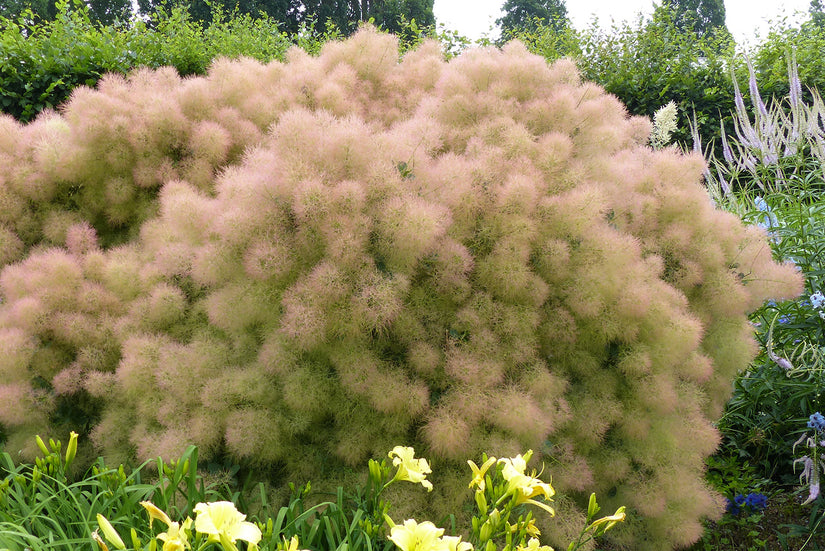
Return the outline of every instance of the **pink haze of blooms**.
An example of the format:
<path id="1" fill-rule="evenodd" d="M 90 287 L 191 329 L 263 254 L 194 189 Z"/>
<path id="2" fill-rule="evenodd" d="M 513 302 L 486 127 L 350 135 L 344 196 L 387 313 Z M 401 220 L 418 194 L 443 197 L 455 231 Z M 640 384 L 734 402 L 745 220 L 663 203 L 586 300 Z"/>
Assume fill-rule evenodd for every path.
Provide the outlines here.
<path id="1" fill-rule="evenodd" d="M 794 268 L 773 263 L 764 232 L 713 208 L 701 185 L 702 157 L 647 147 L 650 121 L 629 116 L 617 99 L 580 79 L 571 61 L 548 65 L 516 42 L 500 50 L 471 50 L 447 63 L 434 42 L 398 58 L 396 39 L 366 27 L 347 41 L 328 43 L 317 58 L 294 48 L 285 63 L 219 60 L 204 78 L 181 79 L 171 69 L 105 77 L 95 90 L 78 89 L 66 105 L 26 126 L 0 117 L 0 350 L 0 422 L 9 436 L 6 449 L 32 454 L 32 433 L 59 435 L 70 430 L 53 415 L 60 405 L 97 419 L 89 439 L 111 462 L 175 456 L 193 442 L 206 458 L 223 453 L 254 466 L 282 466 L 290 479 L 326 488 L 398 444 L 413 445 L 435 464 L 433 502 L 410 498 L 410 507 L 429 508 L 433 519 L 457 510 L 466 495 L 466 460 L 484 452 L 511 456 L 531 448 L 547 463 L 555 488 L 574 499 L 596 491 L 607 510 L 626 504 L 640 520 L 612 533 L 617 545 L 640 550 L 686 546 L 701 536 L 701 519 L 721 513 L 721 499 L 703 483 L 704 460 L 719 443 L 714 425 L 730 392 L 732 378 L 756 353 L 746 314 L 768 298 L 792 297 L 802 289 Z M 567 511 L 541 529 L 548 542 L 558 546 L 580 527 L 572 500 Z"/>

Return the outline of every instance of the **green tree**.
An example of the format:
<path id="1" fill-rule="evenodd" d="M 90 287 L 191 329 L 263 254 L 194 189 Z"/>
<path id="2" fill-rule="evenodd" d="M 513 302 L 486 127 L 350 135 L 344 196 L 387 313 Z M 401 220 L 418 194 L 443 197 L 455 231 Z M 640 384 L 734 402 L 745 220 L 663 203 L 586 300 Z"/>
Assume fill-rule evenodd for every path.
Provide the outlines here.
<path id="1" fill-rule="evenodd" d="M 434 0 L 305 0 L 304 18 L 313 17 L 316 25 L 322 28 L 329 19 L 347 35 L 356 30 L 359 22 L 373 20 L 377 26 L 390 32 L 399 33 L 402 29 L 401 18 L 408 20 L 415 19 L 419 26 L 434 25 L 435 21 L 433 7 Z"/>
<path id="2" fill-rule="evenodd" d="M 402 32 L 401 18 L 409 21 L 414 19 L 419 26 L 432 26 L 436 23 L 433 11 L 434 0 L 359 0 L 354 0 L 355 4 L 361 4 L 362 9 L 360 18 L 363 22 L 372 18 L 379 27 L 395 34 Z"/>
<path id="3" fill-rule="evenodd" d="M 825 6 L 823 6 L 822 0 L 811 0 L 809 11 L 811 18 L 812 23 L 816 26 L 822 29 L 825 29 Z"/>
<path id="4" fill-rule="evenodd" d="M 112 23 L 116 20 L 127 20 L 131 14 L 131 0 L 76 0 L 72 2 L 66 2 L 70 7 L 87 9 L 91 20 L 107 25 Z M 59 0 L 7 0 L 0 3 L 0 16 L 16 20 L 28 9 L 34 17 L 35 22 L 42 21 L 53 21 L 56 17 L 59 10 L 58 6 L 63 3 Z"/>
<path id="5" fill-rule="evenodd" d="M 86 5 L 89 7 L 89 12 L 92 20 L 107 25 L 111 24 L 117 20 L 126 21 L 131 17 L 132 11 L 132 5 L 131 0 L 85 0 Z"/>
<path id="6" fill-rule="evenodd" d="M 215 7 L 220 8 L 224 13 L 236 11 L 241 14 L 249 14 L 253 16 L 264 14 L 280 22 L 282 31 L 295 32 L 303 22 L 308 24 L 318 32 L 322 32 L 328 22 L 332 22 L 344 34 L 349 34 L 357 29 L 359 22 L 373 20 L 378 27 L 396 33 L 402 30 L 401 19 L 415 20 L 419 26 L 434 26 L 433 0 L 173 0 L 173 5 L 186 5 L 194 21 L 208 22 L 212 21 L 212 12 Z M 165 0 L 138 0 L 139 9 L 142 14 L 150 14 L 163 4 Z M 89 0 L 101 2 L 115 2 L 124 0 Z"/>
<path id="7" fill-rule="evenodd" d="M 6 0 L 0 4 L 0 17 L 4 17 L 10 19 L 15 20 L 27 9 L 31 10 L 32 14 L 38 18 L 44 20 L 53 20 L 56 14 L 55 4 L 53 0 Z"/>
<path id="8" fill-rule="evenodd" d="M 664 0 L 659 8 L 672 9 L 677 27 L 684 31 L 692 30 L 699 37 L 709 37 L 715 32 L 723 31 L 728 33 L 725 21 L 726 14 L 724 0 Z"/>
<path id="9" fill-rule="evenodd" d="M 254 17 L 263 14 L 281 23 L 281 29 L 291 33 L 296 31 L 305 11 L 305 4 L 300 0 L 172 0 L 171 6 L 186 6 L 193 20 L 208 23 L 212 21 L 213 9 L 217 8 L 226 13 L 236 12 L 240 14 L 248 14 Z M 148 15 L 156 11 L 160 6 L 170 4 L 167 0 L 138 0 L 138 6 L 141 14 Z"/>
<path id="10" fill-rule="evenodd" d="M 501 27 L 502 36 L 508 36 L 520 30 L 527 30 L 534 27 L 536 20 L 541 20 L 546 25 L 556 30 L 560 30 L 567 26 L 569 22 L 564 0 L 507 0 L 501 9 L 506 14 L 495 22 Z"/>

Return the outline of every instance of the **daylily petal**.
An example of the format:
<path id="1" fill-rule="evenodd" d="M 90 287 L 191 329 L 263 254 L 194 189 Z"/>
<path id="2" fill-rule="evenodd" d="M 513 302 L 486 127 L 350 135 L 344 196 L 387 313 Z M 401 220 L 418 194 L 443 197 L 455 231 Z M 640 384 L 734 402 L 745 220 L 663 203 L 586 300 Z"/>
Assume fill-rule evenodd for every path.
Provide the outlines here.
<path id="1" fill-rule="evenodd" d="M 414 457 L 414 449 L 410 447 L 397 446 L 387 454 L 393 461 L 393 465 L 398 467 L 394 480 L 403 480 L 421 484 L 430 491 L 432 490 L 432 484 L 426 480 L 426 475 L 432 472 L 426 459 L 422 458 L 418 459 Z"/>
<path id="2" fill-rule="evenodd" d="M 150 522 L 150 529 L 151 529 L 153 521 L 157 519 L 163 522 L 168 526 L 169 526 L 173 523 L 167 514 L 152 503 L 148 501 L 143 501 L 139 503 L 146 509 L 149 516 Z"/>
<path id="3" fill-rule="evenodd" d="M 256 544 L 261 541 L 262 534 L 260 529 L 255 524 L 248 522 L 240 522 L 232 532 L 230 535 L 233 539 L 240 539 L 250 543 Z"/>
<path id="4" fill-rule="evenodd" d="M 497 462 L 496 457 L 490 457 L 484 462 L 480 468 L 472 461 L 468 460 L 468 463 L 474 475 L 473 479 L 469 482 L 469 488 L 476 486 L 479 491 L 484 491 L 486 486 L 485 479 L 486 474 L 490 467 Z"/>
<path id="5" fill-rule="evenodd" d="M 606 531 L 613 527 L 616 523 L 624 521 L 626 517 L 625 508 L 626 507 L 622 506 L 612 515 L 603 517 L 591 523 L 590 528 L 596 528 L 604 524 L 608 525 L 603 529 Z"/>
<path id="6" fill-rule="evenodd" d="M 447 544 L 439 539 L 445 530 L 436 527 L 432 522 L 426 521 L 420 524 L 413 519 L 408 519 L 401 525 L 396 525 L 391 529 L 389 539 L 395 543 L 402 551 L 438 551 Z"/>
<path id="7" fill-rule="evenodd" d="M 541 502 L 536 501 L 536 500 L 529 499 L 525 501 L 525 502 L 539 507 L 543 509 L 548 512 L 551 516 L 555 516 L 555 512 L 553 508 L 546 504 Z"/>

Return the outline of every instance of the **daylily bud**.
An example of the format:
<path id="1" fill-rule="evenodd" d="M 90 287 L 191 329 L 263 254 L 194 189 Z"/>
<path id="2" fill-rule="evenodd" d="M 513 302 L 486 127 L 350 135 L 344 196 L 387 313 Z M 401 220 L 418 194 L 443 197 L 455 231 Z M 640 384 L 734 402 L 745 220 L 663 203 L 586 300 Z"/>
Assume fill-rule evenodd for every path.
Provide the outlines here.
<path id="1" fill-rule="evenodd" d="M 152 503 L 148 501 L 143 501 L 139 503 L 144 507 L 147 512 L 149 517 L 149 525 L 151 530 L 151 528 L 154 520 L 159 520 L 168 526 L 171 526 L 172 522 L 167 514 Z"/>
<path id="2" fill-rule="evenodd" d="M 489 540 L 492 537 L 493 529 L 489 520 L 482 525 L 480 532 L 480 540 L 483 541 Z"/>
<path id="3" fill-rule="evenodd" d="M 384 515 L 384 519 L 387 524 L 390 528 L 393 528 L 395 525 L 394 521 L 390 518 L 388 514 L 385 513 Z"/>
<path id="4" fill-rule="evenodd" d="M 368 463 L 369 472 L 370 478 L 374 486 L 378 487 L 381 483 L 381 469 L 380 465 L 377 461 L 370 459 Z"/>
<path id="5" fill-rule="evenodd" d="M 484 551 L 496 551 L 496 546 L 493 542 L 492 540 L 488 540 Z"/>
<path id="6" fill-rule="evenodd" d="M 501 514 L 499 510 L 494 508 L 490 513 L 489 515 L 489 519 L 496 525 L 500 524 L 501 518 Z"/>
<path id="7" fill-rule="evenodd" d="M 38 435 L 36 435 L 36 442 L 38 447 L 44 455 L 44 456 L 48 456 L 50 452 L 49 451 L 41 437 Z"/>
<path id="8" fill-rule="evenodd" d="M 68 468 L 71 464 L 76 456 L 78 435 L 75 431 L 71 431 L 69 441 L 66 452 L 65 457 L 65 467 Z"/>
<path id="9" fill-rule="evenodd" d="M 118 549 L 122 551 L 126 550 L 125 544 L 117 532 L 111 524 L 102 514 L 98 513 L 97 516 L 97 521 L 101 531 L 103 532 L 104 537 Z"/>
<path id="10" fill-rule="evenodd" d="M 600 508 L 596 501 L 596 497 L 595 493 L 591 493 L 589 500 L 588 511 L 588 519 L 593 518 L 598 512 Z"/>
<path id="11" fill-rule="evenodd" d="M 488 506 L 486 498 L 483 492 L 479 491 L 475 491 L 475 500 L 478 507 L 479 513 L 482 515 L 486 515 L 488 510 Z"/>

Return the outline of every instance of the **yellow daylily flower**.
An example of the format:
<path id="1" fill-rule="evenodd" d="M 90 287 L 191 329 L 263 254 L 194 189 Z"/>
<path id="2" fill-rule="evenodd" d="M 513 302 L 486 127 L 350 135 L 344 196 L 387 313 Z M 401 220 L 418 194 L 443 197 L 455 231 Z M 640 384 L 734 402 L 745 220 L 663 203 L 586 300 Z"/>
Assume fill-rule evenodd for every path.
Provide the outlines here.
<path id="1" fill-rule="evenodd" d="M 150 526 L 150 530 L 154 520 L 159 520 L 168 526 L 172 526 L 172 521 L 165 512 L 160 509 L 152 503 L 148 501 L 143 501 L 139 503 L 145 508 L 149 516 Z"/>
<path id="2" fill-rule="evenodd" d="M 195 506 L 194 511 L 197 515 L 195 521 L 195 530 L 200 533 L 209 535 L 209 541 L 221 542 L 221 544 L 233 550 L 237 549 L 234 544 L 239 539 L 248 542 L 251 547 L 256 547 L 262 536 L 261 530 L 254 524 L 245 521 L 246 516 L 238 511 L 232 502 L 221 501 L 209 503 L 200 503 Z"/>
<path id="3" fill-rule="evenodd" d="M 183 551 L 190 548 L 188 537 L 186 532 L 190 530 L 192 522 L 192 518 L 187 518 L 181 527 L 178 522 L 169 522 L 168 529 L 165 533 L 158 534 L 157 538 L 163 542 L 162 551 Z"/>
<path id="4" fill-rule="evenodd" d="M 523 456 L 520 454 L 513 458 L 502 458 L 497 461 L 505 466 L 501 472 L 506 480 L 510 480 L 512 477 L 525 474 L 527 464 L 532 456 L 532 450 L 528 450 Z"/>
<path id="5" fill-rule="evenodd" d="M 117 532 L 111 524 L 102 514 L 98 513 L 97 518 L 98 525 L 104 536 L 115 548 L 122 551 L 126 549 L 126 547 L 123 541 Z"/>
<path id="6" fill-rule="evenodd" d="M 503 463 L 502 475 L 508 483 L 507 494 L 515 496 L 516 504 L 530 503 L 545 510 L 552 515 L 556 514 L 554 510 L 544 503 L 538 502 L 532 498 L 542 497 L 548 500 L 556 493 L 551 485 L 525 473 L 527 463 L 532 455 L 532 449 L 523 456 L 518 454 L 516 457 L 499 459 L 499 463 Z"/>
<path id="7" fill-rule="evenodd" d="M 299 549 L 299 540 L 297 536 L 293 536 L 287 543 L 285 536 L 284 539 L 284 543 L 283 547 L 284 551 L 306 551 Z"/>
<path id="8" fill-rule="evenodd" d="M 548 546 L 541 546 L 540 541 L 536 538 L 531 538 L 528 542 L 527 546 L 519 545 L 516 549 L 516 551 L 554 551 L 552 547 Z"/>
<path id="9" fill-rule="evenodd" d="M 444 547 L 447 545 L 441 538 L 444 530 L 436 527 L 432 522 L 428 521 L 418 524 L 413 518 L 405 521 L 403 525 L 396 525 L 391 528 L 389 539 L 402 551 L 444 551 Z"/>
<path id="10" fill-rule="evenodd" d="M 626 515 L 625 513 L 626 507 L 622 505 L 613 515 L 607 516 L 599 519 L 591 523 L 587 529 L 589 530 L 598 528 L 603 525 L 607 524 L 603 529 L 604 532 L 612 528 L 616 523 L 625 521 Z"/>
<path id="11" fill-rule="evenodd" d="M 486 474 L 490 467 L 496 463 L 496 457 L 490 457 L 484 462 L 480 468 L 471 460 L 467 461 L 474 475 L 469 484 L 469 488 L 477 487 L 478 491 L 484 491 L 486 486 L 485 479 Z"/>
<path id="12" fill-rule="evenodd" d="M 462 542 L 461 537 L 457 536 L 443 536 L 441 539 L 447 551 L 473 551 L 473 545 L 469 542 Z"/>
<path id="13" fill-rule="evenodd" d="M 387 455 L 393 460 L 393 465 L 399 468 L 393 480 L 403 480 L 415 483 L 421 483 L 428 491 L 432 491 L 433 487 L 431 483 L 426 480 L 426 475 L 432 472 L 426 459 L 421 458 L 417 460 L 414 456 L 414 449 L 411 447 L 395 446 Z"/>
<path id="14" fill-rule="evenodd" d="M 529 535 L 533 537 L 539 536 L 541 533 L 537 526 L 535 524 L 535 519 L 530 519 L 530 521 L 524 526 L 525 532 Z M 518 523 L 513 525 L 509 525 L 510 531 L 514 533 L 518 531 Z"/>
<path id="15" fill-rule="evenodd" d="M 461 537 L 453 536 L 442 536 L 445 530 L 435 526 L 432 522 L 426 521 L 419 525 L 413 518 L 405 521 L 403 525 L 390 524 L 391 528 L 389 539 L 394 542 L 401 551 L 474 551 L 471 543 L 461 541 Z"/>

